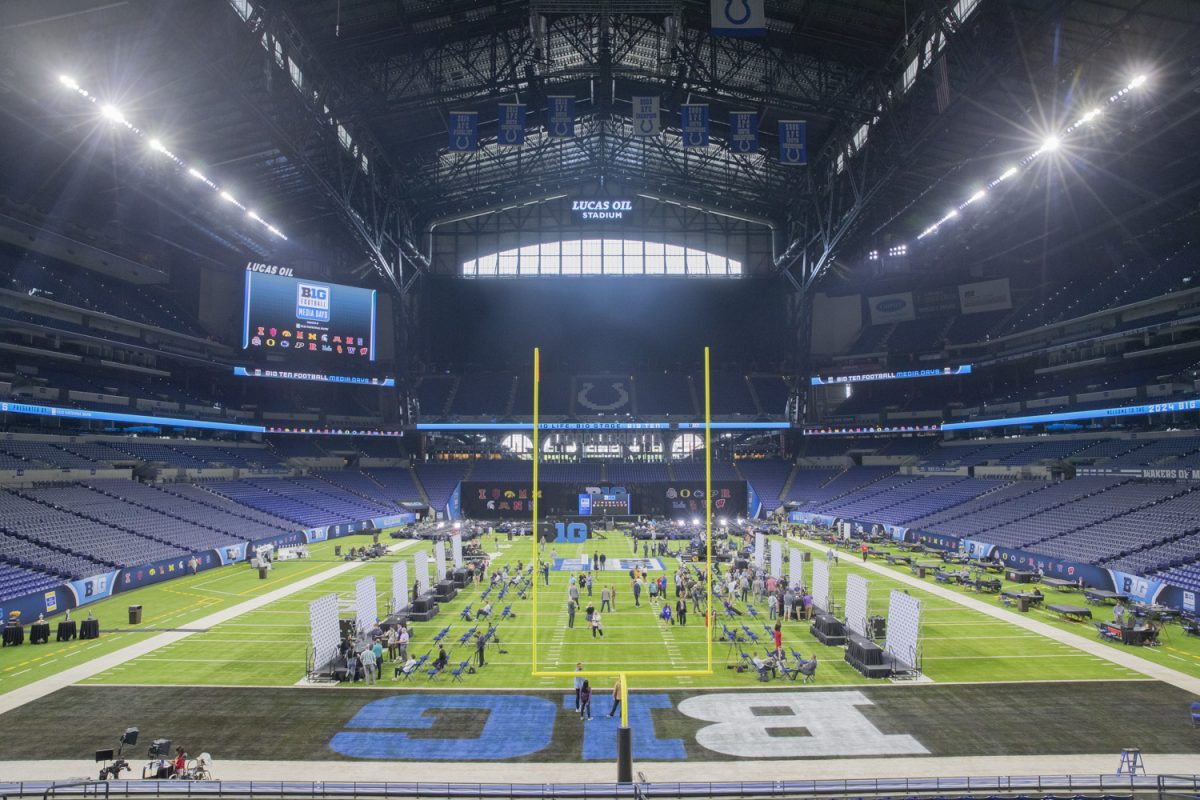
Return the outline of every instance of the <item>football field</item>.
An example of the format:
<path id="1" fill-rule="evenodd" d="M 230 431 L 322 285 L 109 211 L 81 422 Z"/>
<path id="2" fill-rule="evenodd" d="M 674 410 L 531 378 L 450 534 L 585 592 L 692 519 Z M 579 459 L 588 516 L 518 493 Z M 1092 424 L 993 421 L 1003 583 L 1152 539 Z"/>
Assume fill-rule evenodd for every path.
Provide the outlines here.
<path id="1" fill-rule="evenodd" d="M 385 662 L 377 685 L 304 686 L 309 602 L 333 591 L 349 601 L 360 578 L 375 576 L 380 616 L 387 612 L 392 564 L 432 545 L 422 540 L 382 559 L 351 566 L 332 556 L 332 543 L 317 544 L 308 560 L 279 563 L 266 581 L 245 565 L 225 567 L 114 597 L 91 607 L 106 633 L 99 639 L 0 650 L 0 695 L 166 632 L 180 634 L 149 652 L 107 665 L 37 701 L 3 714 L 6 758 L 69 758 L 102 745 L 127 725 L 250 758 L 271 758 L 261 734 L 311 759 L 437 759 L 579 761 L 608 759 L 612 675 L 622 671 L 705 669 L 708 644 L 703 614 L 689 613 L 685 625 L 665 622 L 646 591 L 635 604 L 628 573 L 618 568 L 592 572 L 592 595 L 581 589 L 581 608 L 590 600 L 599 608 L 602 587 L 616 589 L 615 608 L 602 614 L 604 636 L 592 635 L 582 608 L 568 626 L 567 587 L 588 573 L 560 569 L 529 575 L 538 581 L 538 670 L 571 672 L 579 662 L 595 684 L 595 728 L 575 728 L 569 678 L 533 676 L 533 593 L 528 581 L 515 581 L 502 601 L 491 600 L 500 643 L 487 647 L 485 666 L 477 666 L 471 630 L 486 630 L 487 622 L 463 611 L 480 609 L 481 586 L 470 586 L 429 622 L 415 624 L 409 652 L 436 654 L 438 637 L 461 672 L 395 678 L 395 663 Z M 716 615 L 712 674 L 634 676 L 629 717 L 643 733 L 635 741 L 635 758 L 702 760 L 746 757 L 738 736 L 713 738 L 704 721 L 745 712 L 753 725 L 762 706 L 780 705 L 779 731 L 752 745 L 762 757 L 794 758 L 869 755 L 960 755 L 1107 752 L 1133 743 L 1152 753 L 1200 752 L 1186 715 L 1189 692 L 1152 680 L 1139 670 L 1024 627 L 1021 616 L 1094 638 L 1092 627 L 1062 622 L 1042 611 L 989 615 L 914 583 L 906 567 L 868 569 L 844 551 L 831 571 L 831 594 L 839 609 L 844 605 L 846 576 L 856 572 L 868 580 L 868 614 L 886 615 L 890 591 L 904 589 L 921 602 L 921 679 L 899 683 L 867 680 L 843 660 L 843 650 L 817 643 L 806 621 L 783 621 L 783 649 L 819 661 L 815 679 L 807 684 L 781 676 L 762 683 L 754 670 L 738 670 L 743 654 L 763 655 L 771 645 L 772 621 L 765 604 L 736 604 L 740 616 Z M 1116 650 L 1200 678 L 1200 643 L 1173 629 L 1162 647 Z M 559 566 L 603 551 L 609 565 L 634 553 L 626 536 L 612 533 L 581 545 L 553 545 Z M 494 557 L 491 569 L 527 572 L 531 542 L 488 538 L 483 545 Z M 44 720 L 66 719 L 88 707 L 91 724 L 69 734 Z M 242 613 L 239 605 L 306 580 L 314 583 Z M 146 612 L 141 626 L 127 625 L 125 608 L 136 601 Z M 414 717 L 423 720 L 408 734 L 385 736 L 371 729 L 405 727 Z M 677 558 L 662 558 L 670 603 Z M 724 627 L 738 630 L 742 643 L 723 640 Z M 233 615 L 211 625 L 205 619 L 222 611 Z M 969 595 L 999 606 L 995 595 Z M 842 744 L 822 750 L 825 738 Z M 979 730 L 980 713 L 992 722 Z"/>

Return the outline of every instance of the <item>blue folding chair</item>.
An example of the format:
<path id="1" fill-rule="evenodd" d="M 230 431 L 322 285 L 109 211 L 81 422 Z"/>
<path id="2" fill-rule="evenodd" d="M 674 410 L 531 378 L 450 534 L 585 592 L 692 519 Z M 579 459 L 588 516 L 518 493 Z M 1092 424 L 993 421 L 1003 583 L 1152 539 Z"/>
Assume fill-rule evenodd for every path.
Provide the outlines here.
<path id="1" fill-rule="evenodd" d="M 471 604 L 467 604 L 460 612 L 460 618 L 466 621 L 470 621 L 472 613 L 471 611 L 472 607 Z"/>
<path id="2" fill-rule="evenodd" d="M 501 614 L 501 620 L 508 619 L 512 614 L 512 607 L 509 603 L 503 610 Z"/>
<path id="3" fill-rule="evenodd" d="M 441 643 L 443 639 L 447 636 L 450 630 L 450 626 L 446 626 L 434 637 L 433 642 L 435 645 Z"/>
<path id="4" fill-rule="evenodd" d="M 455 681 L 462 682 L 462 675 L 470 665 L 470 661 L 461 661 L 458 667 L 451 672 L 452 682 Z"/>

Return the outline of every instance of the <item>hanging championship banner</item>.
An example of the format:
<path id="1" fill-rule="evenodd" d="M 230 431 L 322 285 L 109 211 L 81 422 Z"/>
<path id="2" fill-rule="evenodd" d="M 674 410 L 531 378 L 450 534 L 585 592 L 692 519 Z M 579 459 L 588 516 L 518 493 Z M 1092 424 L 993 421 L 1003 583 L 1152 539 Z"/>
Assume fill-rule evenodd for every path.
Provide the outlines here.
<path id="1" fill-rule="evenodd" d="M 547 96 L 547 119 L 546 124 L 548 136 L 555 138 L 569 138 L 575 136 L 574 103 L 574 98 L 567 96 Z"/>
<path id="2" fill-rule="evenodd" d="M 511 104 L 499 103 L 498 117 L 499 121 L 497 139 L 497 144 L 501 146 L 523 146 L 525 134 L 526 108 L 525 104 Z"/>
<path id="3" fill-rule="evenodd" d="M 681 132 L 684 148 L 694 148 L 707 147 L 709 143 L 709 106 L 705 104 L 683 104 L 681 108 Z"/>
<path id="4" fill-rule="evenodd" d="M 782 163 L 792 165 L 807 165 L 806 121 L 798 121 L 780 120 L 779 125 L 779 156 Z"/>
<path id="5" fill-rule="evenodd" d="M 449 138 L 448 147 L 451 152 L 470 152 L 478 149 L 478 116 L 476 112 L 453 112 L 449 113 Z"/>
<path id="6" fill-rule="evenodd" d="M 660 98 L 656 96 L 634 96 L 632 100 L 632 108 L 631 119 L 634 136 L 657 136 L 660 131 Z"/>
<path id="7" fill-rule="evenodd" d="M 710 0 L 710 22 L 712 34 L 739 37 L 762 37 L 766 35 L 766 20 L 763 0 Z"/>
<path id="8" fill-rule="evenodd" d="M 758 149 L 758 121 L 756 112 L 730 111 L 730 132 L 728 140 L 728 147 L 731 151 L 741 153 L 755 153 Z"/>

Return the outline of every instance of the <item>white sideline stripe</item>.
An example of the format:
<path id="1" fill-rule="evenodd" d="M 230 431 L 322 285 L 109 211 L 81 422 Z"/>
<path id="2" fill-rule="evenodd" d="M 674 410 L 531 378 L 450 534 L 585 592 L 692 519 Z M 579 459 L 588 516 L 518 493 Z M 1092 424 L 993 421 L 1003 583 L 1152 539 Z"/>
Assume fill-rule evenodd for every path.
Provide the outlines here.
<path id="1" fill-rule="evenodd" d="M 332 578 L 373 562 L 354 561 L 340 564 L 325 571 L 189 623 L 197 631 L 163 633 L 71 668 L 65 671 L 12 690 L 0 696 L 0 715 L 48 695 L 58 690 L 87 679 L 189 637 L 199 630 L 205 630 L 295 594 Z M 395 553 L 413 544 L 417 540 L 405 540 L 387 548 Z"/>
<path id="2" fill-rule="evenodd" d="M 887 576 L 921 590 L 958 603 L 963 606 L 996 619 L 1000 619 L 1102 659 L 1116 665 L 1182 689 L 1194 695 L 1200 695 L 1200 679 L 1142 658 L 1134 654 L 1112 648 L 1099 641 L 1061 630 L 1043 622 L 1031 619 L 1021 614 L 990 605 L 934 583 L 927 583 L 914 577 L 901 574 L 879 564 L 867 561 L 854 565 L 874 573 Z M 814 550 L 823 551 L 824 545 L 801 539 L 802 543 Z"/>
<path id="3" fill-rule="evenodd" d="M 889 778 L 926 778 L 930 776 L 989 777 L 1000 775 L 1095 775 L 1116 773 L 1118 753 L 1017 756 L 917 757 L 713 761 L 697 759 L 675 762 L 635 761 L 635 767 L 654 782 L 687 782 L 696 780 L 698 767 L 703 767 L 705 781 L 743 781 L 747 775 L 769 775 L 772 780 L 843 780 Z M 454 780 L 505 783 L 527 783 L 534 774 L 539 783 L 611 783 L 616 778 L 612 762 L 557 763 L 341 761 L 241 761 L 217 759 L 213 770 L 218 778 L 231 781 L 364 782 L 402 779 L 417 782 L 445 782 L 451 769 Z M 0 772 L 6 781 L 63 780 L 95 777 L 96 767 L 90 760 L 0 761 Z M 1177 754 L 1142 753 L 1152 774 L 1192 775 L 1195 771 L 1195 753 Z"/>

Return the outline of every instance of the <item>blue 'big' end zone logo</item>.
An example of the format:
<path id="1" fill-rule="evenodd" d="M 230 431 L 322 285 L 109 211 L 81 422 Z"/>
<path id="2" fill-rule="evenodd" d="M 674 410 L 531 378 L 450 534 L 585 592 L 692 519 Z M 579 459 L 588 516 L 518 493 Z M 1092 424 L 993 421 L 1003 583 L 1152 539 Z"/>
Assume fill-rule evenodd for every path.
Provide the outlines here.
<path id="1" fill-rule="evenodd" d="M 306 283 L 298 283 L 297 288 L 296 317 L 300 320 L 326 322 L 330 321 L 330 300 L 331 292 L 329 286 Z"/>

